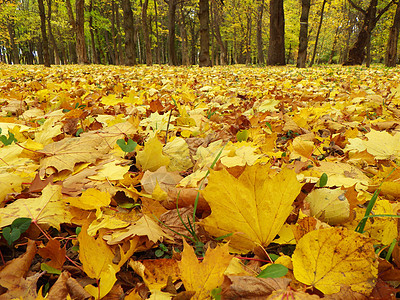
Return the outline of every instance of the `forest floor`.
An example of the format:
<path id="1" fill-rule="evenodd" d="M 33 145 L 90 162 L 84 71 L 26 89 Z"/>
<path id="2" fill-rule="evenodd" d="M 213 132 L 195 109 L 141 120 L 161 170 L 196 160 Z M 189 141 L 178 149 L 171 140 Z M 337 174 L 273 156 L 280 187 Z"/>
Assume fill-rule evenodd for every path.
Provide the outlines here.
<path id="1" fill-rule="evenodd" d="M 156 66 L 117 67 L 113 66 L 0 66 L 0 226 L 2 230 L 0 244 L 0 292 L 2 299 L 147 299 L 268 299 L 280 299 L 291 296 L 297 299 L 394 299 L 400 283 L 400 254 L 397 213 L 400 208 L 400 70 L 374 66 L 370 68 L 358 67 L 324 66 L 302 69 L 291 66 L 275 67 L 218 66 L 211 68 Z"/>

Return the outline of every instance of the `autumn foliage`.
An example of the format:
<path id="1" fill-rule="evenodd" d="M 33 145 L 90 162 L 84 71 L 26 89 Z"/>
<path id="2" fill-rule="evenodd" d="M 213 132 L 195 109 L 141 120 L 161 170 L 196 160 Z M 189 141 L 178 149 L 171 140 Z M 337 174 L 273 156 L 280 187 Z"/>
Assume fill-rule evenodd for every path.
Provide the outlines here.
<path id="1" fill-rule="evenodd" d="M 162 299 L 285 299 L 289 297 L 296 299 L 394 299 L 400 279 L 400 255 L 397 214 L 399 209 L 400 101 L 399 72 L 379 67 L 369 69 L 359 68 L 321 67 L 301 70 L 290 67 L 271 68 L 227 67 L 202 68 L 194 67 L 156 67 L 56 66 L 49 68 L 38 67 L 0 66 L 0 198 L 1 202 L 0 215 L 2 265 L 0 269 L 1 299 Z"/>

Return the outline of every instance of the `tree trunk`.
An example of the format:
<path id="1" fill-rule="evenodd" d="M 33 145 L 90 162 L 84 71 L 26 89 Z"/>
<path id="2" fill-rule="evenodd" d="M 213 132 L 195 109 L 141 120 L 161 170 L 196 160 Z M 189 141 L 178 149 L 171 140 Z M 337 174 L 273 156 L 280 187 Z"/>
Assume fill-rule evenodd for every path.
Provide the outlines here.
<path id="1" fill-rule="evenodd" d="M 252 21 L 251 17 L 251 13 L 250 10 L 247 14 L 246 39 L 246 64 L 251 64 L 251 34 L 252 32 L 251 27 Z"/>
<path id="2" fill-rule="evenodd" d="M 116 29 L 115 31 L 115 15 L 116 11 L 115 6 L 115 1 L 113 0 L 111 2 L 111 32 L 112 46 L 113 48 L 111 56 L 112 56 L 112 64 L 118 64 L 119 62 L 119 60 L 117 50 Z"/>
<path id="3" fill-rule="evenodd" d="M 365 58 L 366 63 L 366 67 L 370 67 L 370 65 L 372 60 L 371 55 L 371 34 L 369 34 L 368 37 L 366 48 L 366 60 Z"/>
<path id="4" fill-rule="evenodd" d="M 299 46 L 297 62 L 297 67 L 300 68 L 305 68 L 306 66 L 307 53 L 308 41 L 308 22 L 310 6 L 310 0 L 302 0 L 302 12 L 300 18 L 300 25 L 299 42 Z"/>
<path id="5" fill-rule="evenodd" d="M 41 26 L 42 42 L 43 52 L 44 66 L 46 67 L 50 67 L 49 50 L 48 45 L 48 41 L 46 31 L 46 18 L 44 5 L 43 0 L 38 0 L 39 16 L 40 14 Z"/>
<path id="6" fill-rule="evenodd" d="M 7 28 L 9 35 L 11 48 L 12 54 L 12 60 L 14 64 L 20 64 L 18 49 L 15 42 L 15 35 L 14 20 L 12 19 L 8 19 L 7 22 Z"/>
<path id="7" fill-rule="evenodd" d="M 168 46 L 169 64 L 172 65 L 178 65 L 177 60 L 175 46 L 175 29 L 176 15 L 175 17 L 177 2 L 176 4 L 176 0 L 169 0 L 168 3 Z"/>
<path id="8" fill-rule="evenodd" d="M 116 29 L 118 48 L 118 64 L 121 65 L 123 61 L 123 55 L 122 44 L 122 40 L 120 26 L 120 19 L 119 6 L 119 2 L 116 2 Z"/>
<path id="9" fill-rule="evenodd" d="M 51 0 L 47 0 L 48 7 L 47 22 L 47 26 L 50 40 L 54 51 L 55 59 L 55 64 L 60 64 L 60 57 L 59 52 L 54 36 L 52 32 L 51 22 L 52 6 L 51 8 L 52 3 Z"/>
<path id="10" fill-rule="evenodd" d="M 327 1 L 328 0 L 323 0 L 322 6 L 321 8 L 320 19 L 317 31 L 315 43 L 313 53 L 309 66 L 311 67 L 314 63 L 317 50 L 319 38 L 319 36 L 322 25 L 324 15 L 324 11 L 325 5 Z"/>
<path id="11" fill-rule="evenodd" d="M 270 0 L 270 36 L 267 65 L 286 65 L 285 56 L 285 40 L 284 33 L 285 29 L 284 14 L 283 0 Z"/>
<path id="12" fill-rule="evenodd" d="M 145 44 L 146 54 L 146 64 L 147 66 L 151 66 L 153 64 L 152 61 L 151 44 L 149 30 L 149 26 L 147 18 L 148 0 L 144 0 L 142 4 L 142 13 L 141 11 L 142 22 L 143 32 Z"/>
<path id="13" fill-rule="evenodd" d="M 159 30 L 158 21 L 158 13 L 157 4 L 157 0 L 154 0 L 155 21 L 156 35 L 156 63 L 159 64 L 161 63 L 160 46 Z"/>
<path id="14" fill-rule="evenodd" d="M 209 51 L 210 42 L 209 23 L 209 4 L 208 0 L 199 0 L 199 12 L 198 17 L 199 15 L 200 29 L 200 42 L 199 65 L 201 67 L 206 67 L 211 66 L 211 63 Z"/>
<path id="15" fill-rule="evenodd" d="M 223 42 L 222 37 L 220 32 L 221 16 L 217 5 L 214 5 L 214 30 L 216 41 L 217 42 L 220 49 L 220 64 L 222 65 L 226 65 L 227 63 L 227 50 Z"/>
<path id="16" fill-rule="evenodd" d="M 133 15 L 130 0 L 121 0 L 121 4 L 123 11 L 123 23 L 125 34 L 125 48 L 126 58 L 125 65 L 132 66 L 136 64 L 136 54 L 135 35 L 135 31 Z"/>
<path id="17" fill-rule="evenodd" d="M 336 30 L 333 43 L 331 50 L 330 56 L 328 62 L 328 64 L 332 64 L 334 55 L 335 55 L 336 48 L 338 36 L 339 34 L 339 26 Z"/>
<path id="18" fill-rule="evenodd" d="M 393 21 L 393 24 L 390 29 L 385 58 L 385 65 L 388 67 L 395 67 L 397 63 L 397 47 L 400 28 L 400 4 L 398 1 L 395 14 Z"/>
<path id="19" fill-rule="evenodd" d="M 76 48 L 78 60 L 78 64 L 86 64 L 87 62 L 86 49 L 85 41 L 84 28 L 84 0 L 76 0 L 75 6 L 76 12 Z"/>
<path id="20" fill-rule="evenodd" d="M 257 11 L 257 56 L 258 64 L 264 64 L 263 42 L 262 37 L 262 24 L 263 16 L 264 4 L 264 0 L 263 0 L 259 3 Z"/>
<path id="21" fill-rule="evenodd" d="M 195 27 L 196 26 L 194 21 L 190 23 L 191 42 L 191 64 L 194 65 L 196 64 L 196 57 L 197 59 L 196 51 L 197 53 L 196 46 L 196 42 L 198 38 L 198 36 L 196 32 Z"/>
<path id="22" fill-rule="evenodd" d="M 343 65 L 361 65 L 363 62 L 366 54 L 365 49 L 369 42 L 370 36 L 378 21 L 381 17 L 389 8 L 394 1 L 389 2 L 376 16 L 377 10 L 378 0 L 371 0 L 367 9 L 368 10 L 364 10 L 358 6 L 351 0 L 349 0 L 350 4 L 364 15 L 364 18 L 362 26 L 357 38 L 357 40 L 351 49 L 350 49 L 348 58 Z"/>
<path id="23" fill-rule="evenodd" d="M 96 50 L 95 43 L 94 31 L 93 24 L 93 19 L 92 15 L 93 7 L 93 0 L 90 0 L 89 11 L 89 26 L 91 46 L 92 56 L 92 62 L 95 64 L 99 64 L 99 62 Z"/>

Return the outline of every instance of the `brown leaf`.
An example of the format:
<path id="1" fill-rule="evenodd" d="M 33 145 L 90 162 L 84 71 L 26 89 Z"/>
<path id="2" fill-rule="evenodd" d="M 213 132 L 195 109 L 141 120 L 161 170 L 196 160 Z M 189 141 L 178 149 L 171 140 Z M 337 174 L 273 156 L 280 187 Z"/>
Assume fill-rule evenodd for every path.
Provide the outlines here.
<path id="1" fill-rule="evenodd" d="M 57 269 L 61 269 L 66 259 L 65 256 L 66 255 L 66 251 L 65 247 L 61 249 L 60 242 L 57 240 L 51 239 L 44 248 L 42 245 L 42 247 L 38 249 L 38 254 L 43 257 L 42 258 L 51 260 L 47 263 L 48 265 Z"/>
<path id="2" fill-rule="evenodd" d="M 306 300 L 311 300 L 322 299 L 317 295 L 311 295 L 307 293 L 302 291 L 282 290 L 277 290 L 279 291 L 275 291 L 266 299 L 269 300 L 276 300 L 287 299 Z"/>
<path id="3" fill-rule="evenodd" d="M 166 225 L 164 230 L 175 239 L 180 241 L 181 237 L 177 232 L 183 235 L 189 236 L 191 235 L 185 227 L 189 228 L 188 217 L 191 222 L 193 219 L 193 208 L 189 207 L 184 207 L 179 209 L 179 215 L 177 209 L 170 210 L 166 212 L 159 218 L 162 223 Z M 196 234 L 199 235 L 198 229 L 199 227 L 198 225 L 196 228 Z M 181 217 L 184 223 L 181 222 Z M 171 231 L 174 230 L 175 232 Z"/>
<path id="4" fill-rule="evenodd" d="M 227 299 L 240 299 L 244 300 L 249 299 L 249 300 L 266 299 L 273 291 L 280 290 L 285 290 L 289 284 L 291 280 L 286 278 L 257 278 L 249 276 L 225 276 L 224 281 L 222 285 L 222 290 L 221 294 L 222 298 Z"/>
<path id="5" fill-rule="evenodd" d="M 70 277 L 70 274 L 66 271 L 62 272 L 62 273 L 54 284 L 49 291 L 47 298 L 47 299 L 51 300 L 66 299 L 69 293 L 67 285 L 67 281 Z"/>
<path id="6" fill-rule="evenodd" d="M 29 269 L 33 259 L 36 253 L 36 246 L 34 240 L 28 240 L 28 245 L 25 253 L 19 257 L 12 260 L 8 262 L 0 272 L 0 285 L 10 290 L 14 288 L 20 284 L 20 279 L 25 277 Z"/>
<path id="7" fill-rule="evenodd" d="M 92 297 L 91 296 L 74 278 L 70 277 L 69 277 L 66 282 L 68 289 L 72 299 L 83 300 L 89 299 Z"/>

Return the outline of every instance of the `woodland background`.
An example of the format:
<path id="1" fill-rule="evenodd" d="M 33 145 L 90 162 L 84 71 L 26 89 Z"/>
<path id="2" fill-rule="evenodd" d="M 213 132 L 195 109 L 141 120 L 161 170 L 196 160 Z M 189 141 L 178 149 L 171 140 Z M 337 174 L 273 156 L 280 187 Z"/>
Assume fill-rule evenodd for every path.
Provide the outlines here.
<path id="1" fill-rule="evenodd" d="M 351 65 L 375 62 L 384 63 L 388 66 L 395 66 L 397 61 L 397 45 L 400 22 L 400 4 L 394 1 L 381 0 L 209 0 L 32 0 L 2 0 L 0 4 L 0 61 L 9 64 L 85 64 L 89 63 L 123 65 L 147 64 L 194 65 L 206 66 L 230 64 L 264 64 L 273 65 L 296 64 L 299 68 L 315 64 L 336 63 Z"/>

